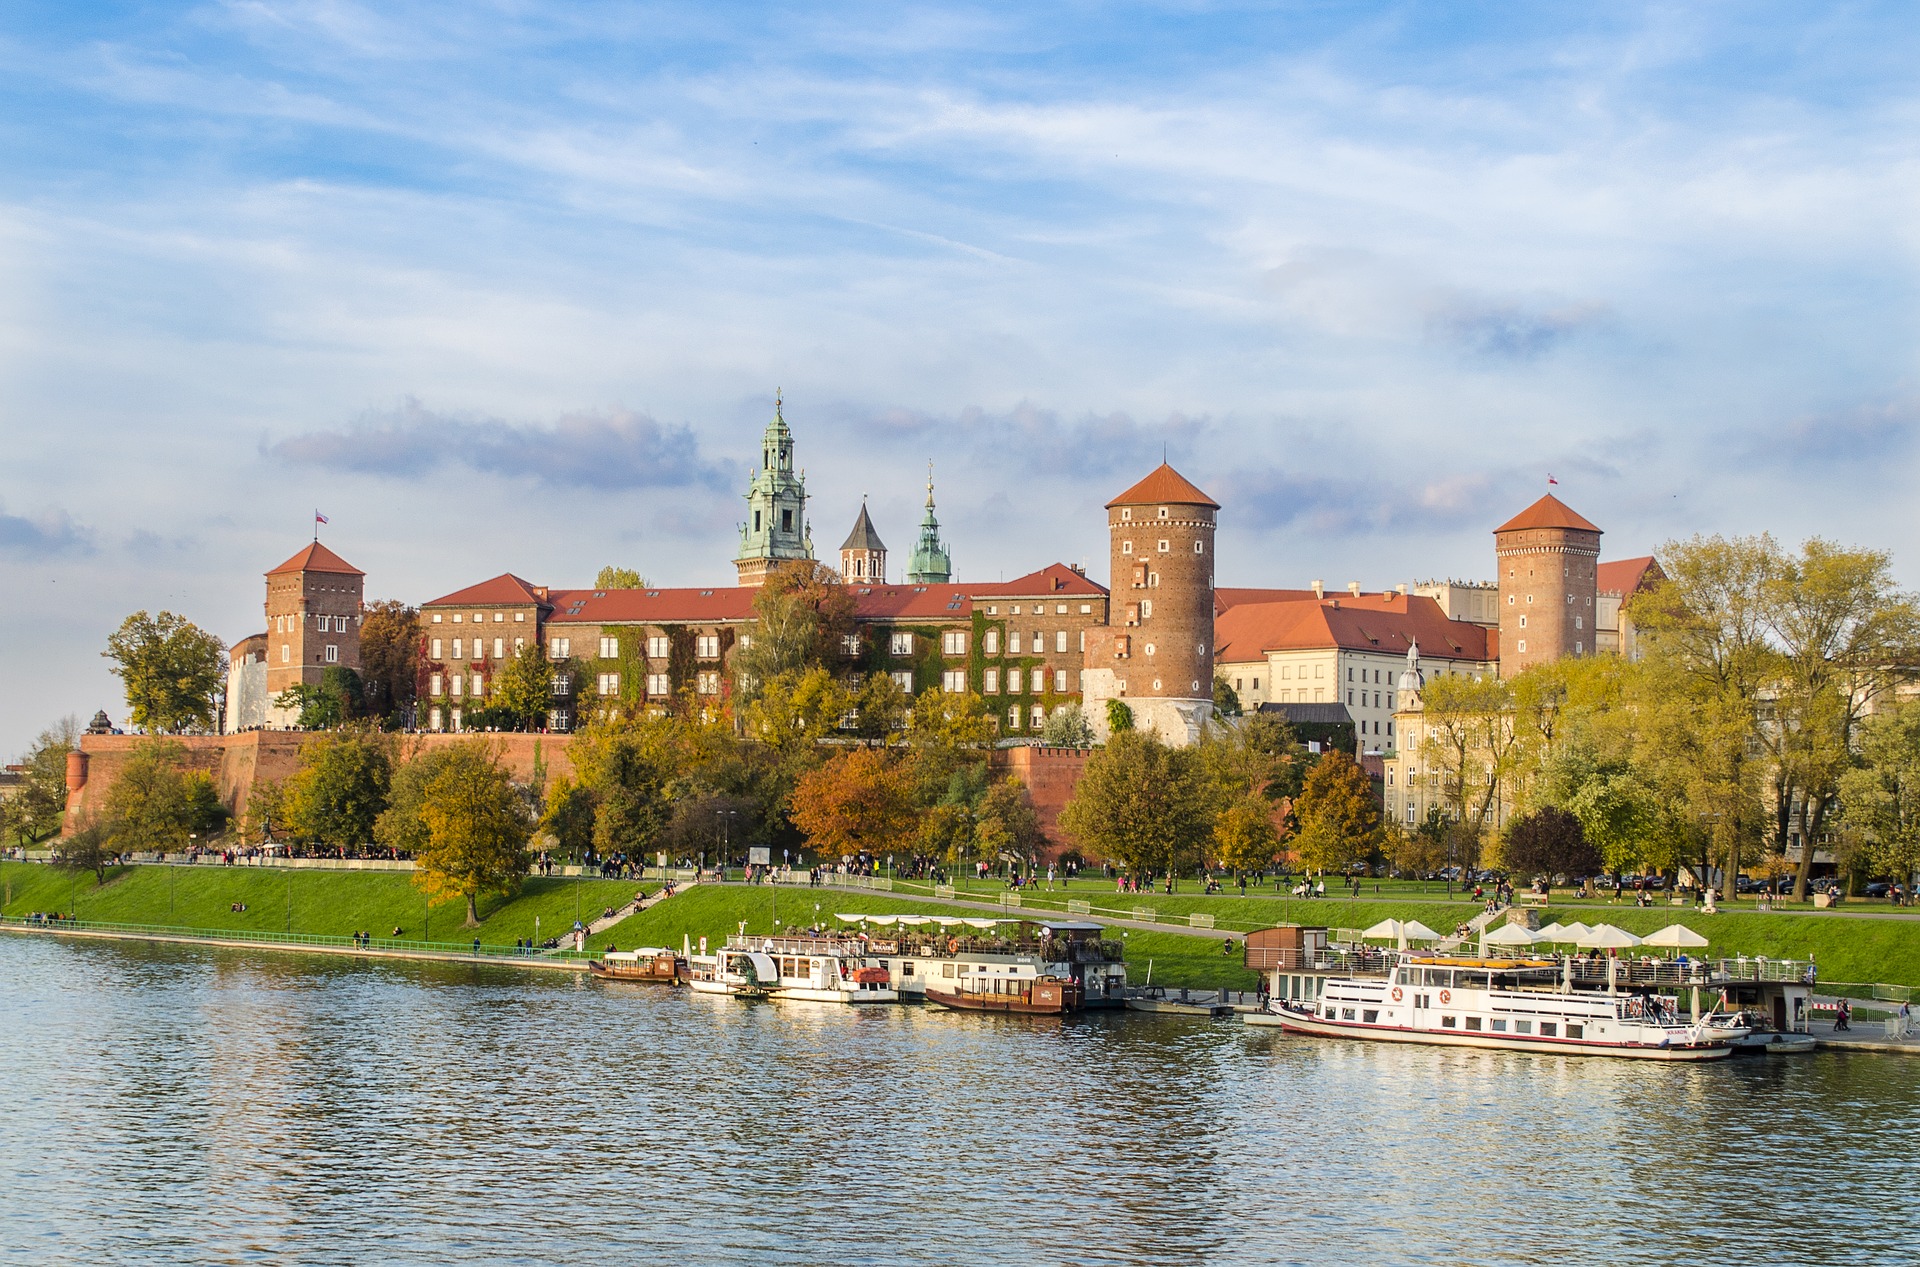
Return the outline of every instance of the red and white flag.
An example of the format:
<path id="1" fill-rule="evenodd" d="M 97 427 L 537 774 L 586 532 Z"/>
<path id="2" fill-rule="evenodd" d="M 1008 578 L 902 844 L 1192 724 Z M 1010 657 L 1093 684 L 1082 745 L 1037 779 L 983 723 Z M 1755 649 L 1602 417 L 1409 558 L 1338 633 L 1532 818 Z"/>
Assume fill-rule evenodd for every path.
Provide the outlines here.
<path id="1" fill-rule="evenodd" d="M 316 509 L 314 516 L 315 524 L 326 524 L 330 523 L 330 519 Z"/>
<path id="2" fill-rule="evenodd" d="M 1558 481 L 1549 472 L 1547 479 L 1547 483 L 1550 485 L 1557 485 Z M 321 522 L 325 522 L 324 518 Z"/>

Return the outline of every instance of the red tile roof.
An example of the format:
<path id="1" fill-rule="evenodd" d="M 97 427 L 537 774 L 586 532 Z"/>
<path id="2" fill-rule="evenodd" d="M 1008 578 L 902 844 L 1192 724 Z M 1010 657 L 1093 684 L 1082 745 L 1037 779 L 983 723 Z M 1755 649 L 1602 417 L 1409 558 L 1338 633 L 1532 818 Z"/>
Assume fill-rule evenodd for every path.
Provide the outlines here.
<path id="1" fill-rule="evenodd" d="M 710 588 L 613 589 L 609 590 L 576 589 L 551 591 L 549 601 L 553 609 L 549 623 L 628 624 L 735 623 L 753 619 L 752 606 L 757 587 L 719 586 Z"/>
<path id="2" fill-rule="evenodd" d="M 1299 601 L 1312 602 L 1319 601 L 1322 596 L 1316 595 L 1312 589 L 1224 587 L 1215 589 L 1215 608 L 1218 615 L 1234 607 L 1252 603 L 1263 603 Z M 1339 597 L 1352 601 L 1351 596 L 1343 591 L 1327 591 L 1325 597 Z M 1378 598 L 1380 594 L 1367 595 L 1363 593 L 1363 598 Z"/>
<path id="3" fill-rule="evenodd" d="M 1160 504 L 1175 504 L 1198 505 L 1219 509 L 1219 504 L 1164 462 L 1159 467 L 1133 486 L 1107 503 L 1108 508 L 1125 505 Z"/>
<path id="4" fill-rule="evenodd" d="M 1601 533 L 1601 529 L 1577 513 L 1551 494 L 1547 494 L 1519 514 L 1494 530 L 1498 533 L 1516 530 L 1551 528 L 1571 529 Z"/>
<path id="5" fill-rule="evenodd" d="M 544 601 L 539 588 L 510 572 L 425 603 L 423 607 L 482 605 L 487 606 L 540 604 Z"/>
<path id="6" fill-rule="evenodd" d="M 1008 582 L 959 586 L 974 597 L 1020 597 L 1051 596 L 1056 594 L 1101 597 L 1108 593 L 1107 589 L 1085 575 L 1063 564 L 1056 563 Z"/>
<path id="7" fill-rule="evenodd" d="M 336 554 L 316 540 L 282 564 L 268 572 L 268 576 L 306 571 L 364 576 L 363 572 L 342 559 Z"/>
<path id="8" fill-rule="evenodd" d="M 1630 559 L 1598 563 L 1596 570 L 1597 591 L 1601 594 L 1616 595 L 1624 598 L 1638 592 L 1664 577 L 1653 556 L 1644 556 Z"/>
<path id="9" fill-rule="evenodd" d="M 1459 660 L 1485 662 L 1498 658 L 1496 633 L 1478 625 L 1448 619 L 1436 601 L 1428 597 L 1394 595 L 1330 596 L 1324 601 L 1307 600 L 1244 604 L 1230 609 L 1215 619 L 1216 662 L 1245 662 L 1261 658 L 1270 650 L 1346 649 L 1404 655 L 1411 640 L 1418 642 L 1422 659 Z"/>

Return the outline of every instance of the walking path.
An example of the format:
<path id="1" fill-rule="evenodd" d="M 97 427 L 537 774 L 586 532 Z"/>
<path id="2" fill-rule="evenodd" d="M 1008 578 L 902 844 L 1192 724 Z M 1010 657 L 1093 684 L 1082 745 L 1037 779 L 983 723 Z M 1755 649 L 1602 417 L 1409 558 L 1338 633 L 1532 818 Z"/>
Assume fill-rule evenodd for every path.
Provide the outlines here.
<path id="1" fill-rule="evenodd" d="M 586 932 L 589 937 L 595 936 L 634 915 L 651 908 L 671 896 L 701 883 L 696 878 L 676 883 L 671 894 L 664 885 L 638 903 L 630 901 L 611 915 L 602 917 L 586 925 Z"/>
<path id="2" fill-rule="evenodd" d="M 125 929 L 93 929 L 74 927 L 68 921 L 42 925 L 0 924 L 0 932 L 19 935 L 123 941 L 127 940 L 380 959 L 406 959 L 422 961 L 481 963 L 498 966 L 581 972 L 587 970 L 587 960 L 504 954 L 501 948 L 483 948 L 478 955 L 462 949 L 412 949 L 388 945 L 358 946 L 328 942 L 238 938 L 216 933 L 205 935 Z"/>

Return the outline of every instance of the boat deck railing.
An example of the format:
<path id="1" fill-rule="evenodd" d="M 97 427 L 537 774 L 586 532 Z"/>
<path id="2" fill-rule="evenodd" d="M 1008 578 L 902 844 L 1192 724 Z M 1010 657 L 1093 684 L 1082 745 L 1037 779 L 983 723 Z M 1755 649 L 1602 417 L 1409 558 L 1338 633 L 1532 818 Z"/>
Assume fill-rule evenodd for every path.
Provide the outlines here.
<path id="1" fill-rule="evenodd" d="M 1613 979 L 1618 986 L 1720 986 L 1745 982 L 1809 982 L 1811 975 L 1807 961 L 1758 957 L 1684 960 L 1647 956 L 1614 960 Z M 1246 965 L 1260 971 L 1277 971 L 1333 976 L 1386 977 L 1400 960 L 1400 952 L 1388 949 L 1360 948 L 1292 949 L 1257 947 L 1247 951 Z M 1579 986 L 1605 985 L 1609 978 L 1609 960 L 1575 957 L 1566 965 L 1524 970 L 1525 977 L 1559 977 L 1564 969 Z M 1535 961 L 1552 960 L 1553 956 L 1537 955 Z"/>
<path id="2" fill-rule="evenodd" d="M 841 934 L 800 934 L 729 936 L 728 949 L 760 951 L 770 946 L 773 953 L 865 957 L 953 958 L 976 954 L 1028 957 L 1047 962 L 1092 964 L 1124 962 L 1124 946 L 1114 939 L 1012 939 L 955 937 L 860 937 Z"/>

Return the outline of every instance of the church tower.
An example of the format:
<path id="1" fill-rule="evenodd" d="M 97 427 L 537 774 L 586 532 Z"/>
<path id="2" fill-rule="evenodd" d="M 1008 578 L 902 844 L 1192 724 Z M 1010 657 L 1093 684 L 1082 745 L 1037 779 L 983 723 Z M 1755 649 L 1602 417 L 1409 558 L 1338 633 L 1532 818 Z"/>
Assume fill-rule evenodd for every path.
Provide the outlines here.
<path id="1" fill-rule="evenodd" d="M 843 581 L 849 584 L 863 583 L 884 584 L 886 575 L 886 548 L 873 525 L 864 500 L 854 527 L 840 549 L 840 568 Z"/>
<path id="2" fill-rule="evenodd" d="M 787 562 L 813 562 L 813 548 L 807 519 L 804 473 L 794 471 L 793 437 L 783 417 L 781 398 L 777 394 L 775 416 L 763 436 L 762 466 L 752 477 L 747 495 L 748 519 L 741 524 L 741 550 L 735 561 L 739 584 L 752 587 L 762 585 L 770 571 Z"/>
<path id="3" fill-rule="evenodd" d="M 939 536 L 939 526 L 935 513 L 932 466 L 930 461 L 925 511 L 916 548 L 910 560 L 907 578 L 908 583 L 917 585 L 932 584 L 945 584 L 951 581 L 952 570 L 950 557 Z"/>
<path id="4" fill-rule="evenodd" d="M 1590 654 L 1596 649 L 1597 566 L 1602 530 L 1549 493 L 1495 530 L 1500 612 L 1499 673 L 1504 678 L 1563 657 Z"/>

